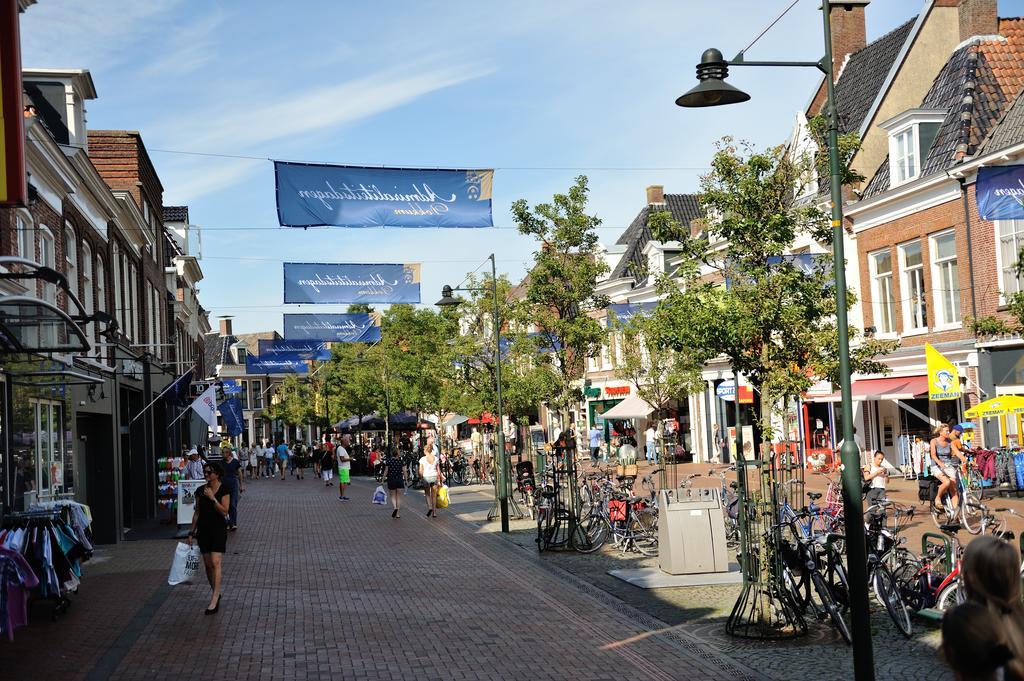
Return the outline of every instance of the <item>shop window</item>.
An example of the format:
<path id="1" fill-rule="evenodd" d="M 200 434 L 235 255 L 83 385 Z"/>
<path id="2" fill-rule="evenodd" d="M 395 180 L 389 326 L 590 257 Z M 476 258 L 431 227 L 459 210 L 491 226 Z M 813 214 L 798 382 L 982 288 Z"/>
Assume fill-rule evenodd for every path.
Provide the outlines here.
<path id="1" fill-rule="evenodd" d="M 891 334 L 895 332 L 895 307 L 892 286 L 892 263 L 891 252 L 888 249 L 870 254 L 869 259 L 871 274 L 874 322 L 879 334 Z"/>
<path id="2" fill-rule="evenodd" d="M 17 215 L 16 220 L 16 224 L 18 240 L 18 254 L 22 257 L 34 261 L 36 260 L 35 242 L 34 235 L 35 230 L 30 218 L 26 218 L 21 215 Z"/>
<path id="3" fill-rule="evenodd" d="M 252 398 L 251 403 L 253 409 L 259 409 L 263 408 L 263 397 L 262 380 L 251 380 Z"/>
<path id="4" fill-rule="evenodd" d="M 1004 304 L 1013 295 L 1024 290 L 1024 274 L 1017 272 L 1017 264 L 1019 255 L 1024 246 L 1024 220 L 1002 220 L 996 222 L 997 237 L 999 244 L 998 254 L 999 268 L 999 287 Z"/>
<path id="5" fill-rule="evenodd" d="M 914 241 L 899 246 L 899 253 L 901 269 L 903 297 L 904 332 L 918 331 L 927 329 L 927 309 L 925 293 L 924 271 L 921 245 L 920 241 Z"/>
<path id="6" fill-rule="evenodd" d="M 932 237 L 931 246 L 933 257 L 933 288 L 939 325 L 953 325 L 961 322 L 960 293 L 955 232 L 949 231 Z"/>
<path id="7" fill-rule="evenodd" d="M 248 390 L 248 381 L 243 380 L 238 383 L 240 383 L 241 390 L 238 396 L 241 404 L 242 409 L 249 409 Z"/>
<path id="8" fill-rule="evenodd" d="M 66 443 L 64 410 L 59 402 L 32 399 L 15 399 L 13 427 L 14 450 L 12 460 L 15 467 L 15 492 L 16 506 L 24 506 L 34 498 L 46 497 L 68 490 L 70 480 L 65 479 L 66 465 L 65 457 Z"/>

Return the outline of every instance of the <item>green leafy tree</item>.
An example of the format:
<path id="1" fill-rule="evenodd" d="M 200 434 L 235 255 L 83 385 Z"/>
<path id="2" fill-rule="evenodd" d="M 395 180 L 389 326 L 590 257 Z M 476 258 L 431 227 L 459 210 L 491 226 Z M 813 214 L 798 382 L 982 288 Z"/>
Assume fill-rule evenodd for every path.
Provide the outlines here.
<path id="1" fill-rule="evenodd" d="M 539 332 L 535 338 L 539 350 L 545 352 L 558 386 L 548 397 L 549 404 L 564 415 L 568 408 L 583 399 L 578 380 L 583 376 L 586 358 L 600 351 L 606 333 L 598 321 L 587 313 L 605 308 L 609 300 L 597 292 L 598 281 L 609 269 L 597 252 L 599 218 L 587 213 L 588 184 L 586 176 L 579 176 L 566 193 L 555 195 L 550 203 L 541 203 L 531 209 L 526 201 L 521 199 L 513 203 L 512 211 L 520 233 L 534 238 L 538 244 L 526 282 L 525 317 Z"/>
<path id="2" fill-rule="evenodd" d="M 355 303 L 347 306 L 346 312 L 350 314 L 363 313 L 371 313 L 375 311 L 372 306 L 368 304 L 364 303 Z"/>
<path id="3" fill-rule="evenodd" d="M 809 159 L 792 158 L 781 146 L 758 152 L 748 146 L 735 146 L 728 138 L 721 143 L 713 159 L 711 172 L 701 179 L 701 204 L 707 216 L 700 236 L 691 236 L 691 230 L 672 221 L 667 214 L 656 215 L 650 226 L 657 239 L 680 241 L 691 258 L 675 273 L 682 281 L 660 280 L 665 298 L 652 317 L 652 330 L 658 341 L 703 363 L 722 355 L 750 382 L 755 391 L 755 441 L 772 437 L 771 410 L 788 398 L 804 393 L 817 377 L 838 380 L 837 331 L 830 255 L 792 254 L 798 237 L 809 234 L 823 246 L 831 246 L 830 218 L 817 203 L 795 201 L 802 179 L 807 177 Z M 888 368 L 875 358 L 892 350 L 894 344 L 858 338 L 857 329 L 851 328 L 851 367 L 854 372 L 885 373 Z"/>
<path id="4" fill-rule="evenodd" d="M 273 419 L 280 420 L 290 425 L 300 425 L 315 422 L 316 420 L 314 392 L 309 382 L 303 377 L 293 374 L 288 374 L 278 386 L 271 399 L 271 404 L 266 414 Z"/>

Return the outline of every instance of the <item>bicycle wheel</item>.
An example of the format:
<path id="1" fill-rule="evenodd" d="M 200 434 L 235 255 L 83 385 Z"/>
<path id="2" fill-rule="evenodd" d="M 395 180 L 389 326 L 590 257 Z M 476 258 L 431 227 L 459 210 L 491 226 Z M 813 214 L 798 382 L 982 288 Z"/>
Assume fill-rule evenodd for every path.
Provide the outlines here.
<path id="1" fill-rule="evenodd" d="M 798 578 L 788 566 L 784 565 L 782 569 L 782 579 L 785 586 L 797 609 L 803 614 L 811 603 L 809 587 L 810 586 L 806 571 Z"/>
<path id="2" fill-rule="evenodd" d="M 951 582 L 941 590 L 936 600 L 936 609 L 944 612 L 949 608 L 963 603 L 966 599 L 964 591 L 961 587 L 959 578 Z"/>
<path id="3" fill-rule="evenodd" d="M 850 597 L 847 577 L 843 565 L 839 562 L 840 558 L 837 555 L 832 558 L 827 566 L 826 575 L 827 582 L 834 600 L 842 612 L 846 612 L 850 606 Z"/>
<path id="4" fill-rule="evenodd" d="M 964 527 L 970 534 L 975 535 L 979 534 L 982 529 L 982 522 L 984 515 L 984 510 L 979 499 L 974 492 L 967 492 L 961 500 L 961 520 Z"/>
<path id="5" fill-rule="evenodd" d="M 910 614 L 902 598 L 899 586 L 891 572 L 884 565 L 878 564 L 873 568 L 872 583 L 876 597 L 884 605 L 887 612 L 899 631 L 907 638 L 911 638 L 911 623 Z"/>
<path id="6" fill-rule="evenodd" d="M 811 575 L 811 579 L 818 597 L 819 601 L 829 616 L 833 624 L 848 645 L 852 642 L 852 638 L 848 626 L 832 596 L 831 591 L 824 578 L 816 569 Z"/>
<path id="7" fill-rule="evenodd" d="M 642 555 L 650 557 L 658 556 L 658 540 L 657 515 L 648 510 L 633 512 L 629 529 L 634 546 Z"/>
<path id="8" fill-rule="evenodd" d="M 958 514 L 955 509 L 952 509 L 950 503 L 947 498 L 942 506 L 935 505 L 934 500 L 930 505 L 930 514 L 934 524 L 937 529 L 941 529 L 942 525 L 948 524 L 956 521 Z"/>
<path id="9" fill-rule="evenodd" d="M 577 542 L 576 550 L 582 553 L 593 553 L 602 547 L 606 541 L 610 532 L 610 528 L 606 520 L 603 516 L 596 514 L 589 514 L 580 524 L 580 528 L 583 538 L 583 542 Z"/>
<path id="10" fill-rule="evenodd" d="M 538 532 L 537 537 L 538 551 L 542 552 L 547 549 L 553 544 L 552 540 L 558 532 L 558 522 L 552 506 L 548 505 L 538 506 L 537 517 L 537 528 Z"/>

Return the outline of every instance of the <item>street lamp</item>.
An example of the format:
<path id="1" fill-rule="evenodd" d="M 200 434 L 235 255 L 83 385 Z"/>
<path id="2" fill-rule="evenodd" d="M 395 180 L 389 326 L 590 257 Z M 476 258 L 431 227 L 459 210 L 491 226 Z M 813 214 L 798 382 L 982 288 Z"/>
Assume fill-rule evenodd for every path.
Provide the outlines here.
<path id="1" fill-rule="evenodd" d="M 874 680 L 873 656 L 868 606 L 867 565 L 862 503 L 859 453 L 854 440 L 853 425 L 847 308 L 840 157 L 838 149 L 838 117 L 834 89 L 831 25 L 831 9 L 839 6 L 847 11 L 867 6 L 871 0 L 822 0 L 825 55 L 819 62 L 745 62 L 743 51 L 730 61 L 725 61 L 717 49 L 706 50 L 697 69 L 699 84 L 676 100 L 677 105 L 684 107 L 707 107 L 748 101 L 749 95 L 725 83 L 729 66 L 761 66 L 816 67 L 824 73 L 827 90 L 826 114 L 828 121 L 828 140 L 833 238 L 833 267 L 836 293 L 839 366 L 843 443 L 840 450 L 843 467 L 844 509 L 850 597 L 855 677 L 858 681 Z"/>
<path id="2" fill-rule="evenodd" d="M 509 511 L 507 483 L 508 479 L 508 463 L 505 451 L 503 427 L 503 413 L 501 375 L 501 328 L 499 302 L 497 289 L 496 266 L 495 256 L 493 252 L 489 257 L 492 267 L 491 291 L 494 305 L 493 324 L 495 347 L 495 368 L 497 413 L 496 424 L 498 467 L 498 476 L 497 493 L 500 512 L 501 532 L 509 533 Z M 475 287 L 453 287 L 445 285 L 442 290 L 442 298 L 435 304 L 440 307 L 455 307 L 464 302 L 453 295 L 454 291 L 480 291 L 488 289 Z"/>

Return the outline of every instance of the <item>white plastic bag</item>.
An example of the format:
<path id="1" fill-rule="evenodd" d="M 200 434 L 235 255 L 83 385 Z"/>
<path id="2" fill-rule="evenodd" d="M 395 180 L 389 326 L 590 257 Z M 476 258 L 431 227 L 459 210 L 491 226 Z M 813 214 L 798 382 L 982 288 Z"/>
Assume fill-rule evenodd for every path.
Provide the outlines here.
<path id="1" fill-rule="evenodd" d="M 386 499 L 387 495 L 384 489 L 384 487 L 379 485 L 376 489 L 373 495 L 372 499 L 372 503 L 382 505 L 386 503 Z"/>
<path id="2" fill-rule="evenodd" d="M 185 543 L 179 542 L 176 547 L 168 580 L 170 586 L 191 582 L 198 574 L 200 559 L 199 547 L 194 542 L 191 547 Z"/>

